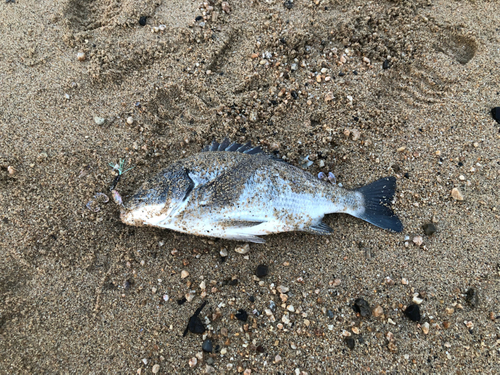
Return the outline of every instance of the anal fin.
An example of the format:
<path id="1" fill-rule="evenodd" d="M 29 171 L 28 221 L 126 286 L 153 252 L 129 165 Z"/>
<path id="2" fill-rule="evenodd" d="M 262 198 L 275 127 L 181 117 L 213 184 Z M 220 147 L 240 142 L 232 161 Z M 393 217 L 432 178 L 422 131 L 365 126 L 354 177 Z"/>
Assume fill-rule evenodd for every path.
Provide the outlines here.
<path id="1" fill-rule="evenodd" d="M 321 221 L 320 221 L 306 229 L 308 231 L 315 234 L 324 235 L 332 234 L 334 231 L 330 226 L 325 223 Z"/>

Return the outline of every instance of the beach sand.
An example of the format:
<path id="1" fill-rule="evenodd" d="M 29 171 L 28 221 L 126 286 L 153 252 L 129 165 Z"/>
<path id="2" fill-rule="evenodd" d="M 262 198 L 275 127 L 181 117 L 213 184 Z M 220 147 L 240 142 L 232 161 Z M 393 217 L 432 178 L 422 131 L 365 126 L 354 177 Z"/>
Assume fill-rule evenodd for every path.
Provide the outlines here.
<path id="1" fill-rule="evenodd" d="M 184 0 L 19 0 L 0 3 L 0 331 L 0 372 L 12 374 L 39 373 L 243 373 L 247 374 L 390 373 L 500 373 L 500 257 L 500 125 L 491 117 L 491 108 L 500 106 L 500 18 L 497 1 L 384 1 L 276 0 L 212 2 Z M 250 141 L 298 166 L 309 155 L 311 173 L 332 171 L 345 188 L 356 188 L 390 174 L 397 177 L 398 188 L 394 208 L 406 227 L 402 233 L 389 233 L 352 217 L 331 214 L 324 221 L 336 230 L 332 237 L 293 232 L 268 236 L 265 244 L 251 244 L 247 255 L 235 251 L 242 243 L 197 237 L 160 229 L 131 227 L 120 223 L 118 206 L 100 201 L 87 206 L 97 192 L 107 194 L 115 173 L 108 164 L 124 158 L 133 169 L 124 174 L 117 188 L 125 199 L 147 178 L 177 159 L 196 153 L 208 142 L 226 137 L 239 142 Z M 207 329 L 204 334 L 184 333 L 188 320 L 204 300 L 207 304 L 198 316 Z M 366 300 L 377 316 L 361 316 L 351 308 L 357 297 Z M 419 303 L 421 321 L 413 322 L 402 312 L 412 303 Z M 257 265 L 268 265 L 269 274 L 261 279 L 255 276 Z M 438 232 L 427 236 L 421 226 L 434 222 Z M 203 340 L 211 340 L 214 353 L 202 353 Z M 249 314 L 246 323 L 235 316 L 241 308 Z M 478 301 L 465 298 L 470 289 L 478 293 Z M 455 187 L 464 200 L 451 197 Z"/>

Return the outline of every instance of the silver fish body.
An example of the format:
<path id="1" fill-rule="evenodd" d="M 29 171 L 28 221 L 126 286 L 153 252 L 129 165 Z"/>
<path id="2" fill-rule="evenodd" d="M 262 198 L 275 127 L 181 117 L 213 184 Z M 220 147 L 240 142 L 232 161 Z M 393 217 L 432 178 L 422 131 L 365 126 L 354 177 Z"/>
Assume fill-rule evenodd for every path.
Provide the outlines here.
<path id="1" fill-rule="evenodd" d="M 379 180 L 358 190 L 347 190 L 322 180 L 301 169 L 264 154 L 257 148 L 235 144 L 230 145 L 226 139 L 222 144 L 214 142 L 209 150 L 175 162 L 145 183 L 130 200 L 122 206 L 121 219 L 124 223 L 139 226 L 148 225 L 196 235 L 260 243 L 266 242 L 260 236 L 275 233 L 293 231 L 304 231 L 320 234 L 331 234 L 333 230 L 321 221 L 326 213 L 346 213 L 363 219 L 385 229 L 401 232 L 402 224 L 389 207 L 395 188 L 395 179 L 391 177 Z"/>

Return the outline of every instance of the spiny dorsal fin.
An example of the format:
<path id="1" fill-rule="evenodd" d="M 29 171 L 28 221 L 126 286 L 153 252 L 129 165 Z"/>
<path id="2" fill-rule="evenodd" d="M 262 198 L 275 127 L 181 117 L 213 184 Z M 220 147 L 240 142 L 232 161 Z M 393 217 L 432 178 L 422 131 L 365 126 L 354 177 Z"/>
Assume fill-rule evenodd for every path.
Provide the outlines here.
<path id="1" fill-rule="evenodd" d="M 252 147 L 250 141 L 243 145 L 233 142 L 232 144 L 227 137 L 220 144 L 214 139 L 211 144 L 206 146 L 202 150 L 202 152 L 218 151 L 235 152 L 239 152 L 247 154 L 253 154 L 264 153 L 260 146 L 256 147 Z"/>

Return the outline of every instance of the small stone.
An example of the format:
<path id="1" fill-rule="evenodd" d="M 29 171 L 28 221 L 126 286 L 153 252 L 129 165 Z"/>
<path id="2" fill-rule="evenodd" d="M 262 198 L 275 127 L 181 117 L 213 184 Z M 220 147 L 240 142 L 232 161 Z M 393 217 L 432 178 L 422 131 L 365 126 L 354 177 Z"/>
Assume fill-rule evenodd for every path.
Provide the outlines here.
<path id="1" fill-rule="evenodd" d="M 294 306 L 293 305 L 289 305 L 288 307 L 287 305 L 287 310 L 291 312 L 295 312 Z"/>
<path id="2" fill-rule="evenodd" d="M 454 308 L 445 308 L 445 312 L 449 315 L 452 315 L 454 312 Z"/>
<path id="3" fill-rule="evenodd" d="M 352 332 L 357 335 L 359 335 L 360 331 L 358 327 L 352 327 Z"/>
<path id="4" fill-rule="evenodd" d="M 230 13 L 231 9 L 230 4 L 229 6 L 228 2 L 222 2 L 221 6 L 223 11 L 226 13 Z"/>
<path id="5" fill-rule="evenodd" d="M 198 361 L 196 357 L 192 357 L 189 361 L 189 366 L 192 368 L 196 366 Z"/>
<path id="6" fill-rule="evenodd" d="M 163 300 L 166 302 L 170 301 L 169 300 L 169 295 L 168 294 L 164 294 L 163 296 Z"/>
<path id="7" fill-rule="evenodd" d="M 422 226 L 424 233 L 428 236 L 432 235 L 433 234 L 437 231 L 436 226 L 432 223 L 427 223 Z"/>
<path id="8" fill-rule="evenodd" d="M 424 301 L 422 300 L 424 299 L 420 298 L 419 293 L 415 293 L 414 292 L 413 297 L 412 301 L 416 304 L 419 305 Z"/>
<path id="9" fill-rule="evenodd" d="M 77 55 L 77 59 L 80 61 L 85 61 L 86 59 L 86 54 L 83 52 L 78 52 Z"/>
<path id="10" fill-rule="evenodd" d="M 363 57 L 363 62 L 367 63 L 365 64 L 370 64 L 370 59 L 366 57 Z"/>
<path id="11" fill-rule="evenodd" d="M 126 121 L 128 123 L 126 124 L 132 125 L 134 122 L 134 118 L 131 116 L 129 116 Z"/>
<path id="12" fill-rule="evenodd" d="M 332 319 L 334 318 L 334 314 L 331 310 L 327 310 L 326 315 L 327 313 L 328 318 Z"/>
<path id="13" fill-rule="evenodd" d="M 474 327 L 474 323 L 471 321 L 465 321 L 464 323 L 468 329 L 473 329 Z"/>
<path id="14" fill-rule="evenodd" d="M 363 317 L 369 317 L 371 314 L 371 309 L 368 303 L 368 302 L 361 298 L 359 298 L 354 301 L 354 303 L 352 307 L 355 312 L 360 314 Z"/>
<path id="15" fill-rule="evenodd" d="M 181 273 L 181 279 L 184 279 L 188 277 L 189 276 L 189 272 L 185 270 L 182 270 Z"/>
<path id="16" fill-rule="evenodd" d="M 259 265 L 258 265 L 256 270 L 255 275 L 260 278 L 262 278 L 268 275 L 269 269 L 267 265 L 261 264 Z"/>
<path id="17" fill-rule="evenodd" d="M 379 305 L 378 305 L 373 309 L 372 313 L 374 317 L 378 317 L 382 316 L 384 312 L 382 307 Z"/>
<path id="18" fill-rule="evenodd" d="M 152 367 L 152 372 L 153 374 L 157 374 L 158 373 L 160 369 L 160 365 L 156 364 Z"/>
<path id="19" fill-rule="evenodd" d="M 360 138 L 361 134 L 359 130 L 355 129 L 354 128 L 351 132 L 352 136 L 352 140 L 355 141 L 356 141 Z"/>
<path id="20" fill-rule="evenodd" d="M 406 278 L 402 278 L 401 280 L 401 284 L 406 285 L 408 285 L 408 280 Z"/>
<path id="21" fill-rule="evenodd" d="M 457 188 L 453 188 L 451 192 L 451 195 L 455 200 L 462 201 L 464 200 L 464 198 L 462 194 Z"/>
<path id="22" fill-rule="evenodd" d="M 387 347 L 390 352 L 395 353 L 398 351 L 397 347 L 395 343 L 391 341 L 392 342 L 389 342 Z"/>
<path id="23" fill-rule="evenodd" d="M 241 309 L 235 314 L 235 316 L 236 318 L 241 321 L 247 321 L 248 317 L 248 313 L 245 310 Z"/>
<path id="24" fill-rule="evenodd" d="M 245 245 L 238 247 L 235 248 L 235 252 L 236 252 L 243 255 L 248 253 L 250 249 L 249 244 L 245 244 Z"/>
<path id="25" fill-rule="evenodd" d="M 9 174 L 9 175 L 13 175 L 17 172 L 16 171 L 12 166 L 8 166 L 7 169 L 7 170 Z"/>
<path id="26" fill-rule="evenodd" d="M 220 250 L 220 253 L 221 257 L 226 257 L 228 256 L 228 252 L 226 248 L 224 248 Z"/>
<path id="27" fill-rule="evenodd" d="M 422 324 L 421 328 L 424 334 L 427 335 L 429 332 L 430 326 L 428 322 L 424 322 L 426 323 Z"/>
<path id="28" fill-rule="evenodd" d="M 495 107 L 491 109 L 491 114 L 494 120 L 496 120 L 500 125 L 500 107 Z"/>
<path id="29" fill-rule="evenodd" d="M 288 9 L 292 9 L 293 7 L 293 0 L 285 0 L 284 3 L 284 7 Z"/>
<path id="30" fill-rule="evenodd" d="M 416 304 L 411 304 L 404 310 L 404 314 L 411 320 L 416 322 L 420 321 L 421 317 L 419 306 Z"/>
<path id="31" fill-rule="evenodd" d="M 245 372 L 244 370 L 243 375 L 251 375 L 252 371 L 251 369 L 245 369 Z"/>
<path id="32" fill-rule="evenodd" d="M 287 293 L 289 291 L 289 287 L 288 287 L 281 285 L 276 288 L 278 291 L 279 292 L 283 294 Z"/>
<path id="33" fill-rule="evenodd" d="M 395 325 L 397 324 L 390 318 L 388 318 L 387 322 L 390 324 Z"/>
<path id="34" fill-rule="evenodd" d="M 147 21 L 147 17 L 146 16 L 142 16 L 140 17 L 138 22 L 140 26 L 145 26 Z"/>
<path id="35" fill-rule="evenodd" d="M 334 98 L 333 92 L 328 92 L 325 96 L 324 100 L 325 102 L 329 102 L 335 99 Z"/>
<path id="36" fill-rule="evenodd" d="M 283 358 L 279 355 L 276 355 L 274 361 L 275 363 L 279 363 L 282 359 Z"/>
<path id="37" fill-rule="evenodd" d="M 350 350 L 353 350 L 355 347 L 355 342 L 354 338 L 350 337 L 349 337 L 345 339 L 346 344 Z"/>
<path id="38" fill-rule="evenodd" d="M 95 116 L 94 118 L 94 122 L 98 125 L 103 125 L 105 122 L 106 121 L 105 118 L 99 117 L 100 116 Z"/>
<path id="39" fill-rule="evenodd" d="M 390 66 L 390 61 L 386 59 L 383 63 L 382 67 L 384 68 L 382 69 L 388 69 Z"/>
<path id="40" fill-rule="evenodd" d="M 413 239 L 413 241 L 417 246 L 421 246 L 423 244 L 423 240 L 422 236 L 415 236 Z"/>
<path id="41" fill-rule="evenodd" d="M 443 326 L 446 330 L 447 329 L 451 326 L 450 325 L 449 321 L 443 321 Z"/>
<path id="42" fill-rule="evenodd" d="M 203 351 L 208 353 L 212 353 L 213 349 L 213 345 L 211 340 L 209 339 L 204 340 L 204 341 L 202 345 L 202 349 Z"/>
<path id="43" fill-rule="evenodd" d="M 469 288 L 466 293 L 465 301 L 473 308 L 477 307 L 479 303 L 479 298 L 478 291 L 474 288 Z"/>

